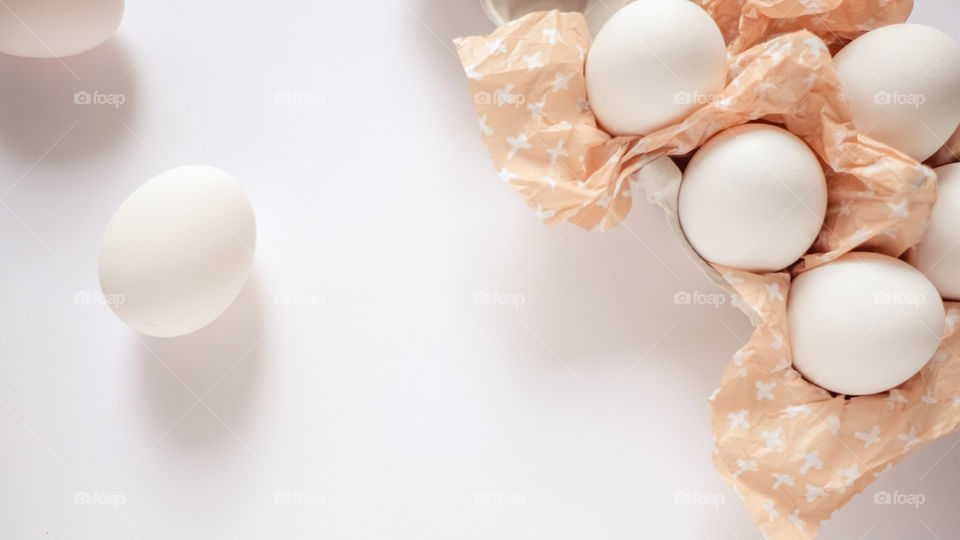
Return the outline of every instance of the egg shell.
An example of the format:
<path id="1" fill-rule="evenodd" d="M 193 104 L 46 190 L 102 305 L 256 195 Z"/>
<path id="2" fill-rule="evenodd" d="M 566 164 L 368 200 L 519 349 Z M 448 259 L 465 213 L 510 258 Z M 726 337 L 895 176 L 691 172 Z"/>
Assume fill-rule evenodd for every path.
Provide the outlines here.
<path id="1" fill-rule="evenodd" d="M 757 272 L 766 272 L 780 270 L 793 263 L 807 251 L 821 229 L 826 210 L 827 192 L 824 175 L 817 157 L 802 140 L 785 130 L 767 124 L 746 124 L 723 131 L 712 138 L 693 156 L 684 173 L 679 192 L 678 213 L 683 232 L 699 255 L 710 262 Z"/>
<path id="2" fill-rule="evenodd" d="M 960 163 L 941 166 L 935 170 L 938 177 L 938 194 L 929 219 L 929 227 L 925 233 L 922 241 L 913 249 L 908 258 L 909 262 L 925 274 L 936 287 L 942 297 L 951 300 L 960 300 Z"/>
<path id="3" fill-rule="evenodd" d="M 592 109 L 602 127 L 614 135 L 645 134 L 682 120 L 724 89 L 728 67 L 723 36 L 713 20 L 702 8 L 687 0 L 645 0 L 629 4 L 615 13 L 598 32 L 586 58 L 585 73 L 588 98 Z"/>
<path id="4" fill-rule="evenodd" d="M 948 139 L 960 123 L 960 49 L 951 37 L 932 27 L 914 24 L 895 24 L 868 32 L 845 46 L 835 57 L 836 69 L 853 114 L 854 124 L 861 133 L 896 149 L 921 162 L 935 153 Z"/>
<path id="5" fill-rule="evenodd" d="M 153 178 L 134 191 L 121 205 L 109 222 L 101 244 L 98 264 L 101 288 L 111 308 L 121 320 L 134 329 L 145 334 L 163 337 L 182 335 L 199 329 L 213 321 L 231 304 L 242 288 L 250 273 L 256 242 L 256 224 L 252 206 L 240 184 L 227 173 L 214 167 L 194 165 L 172 169 Z"/>
<path id="6" fill-rule="evenodd" d="M 801 274 L 794 279 L 788 296 L 787 317 L 794 367 L 810 381 L 832 392 L 850 395 L 861 395 L 882 392 L 898 386 L 919 372 L 934 354 L 941 341 L 945 317 L 943 304 L 934 286 L 922 273 L 901 260 L 875 253 L 849 253 L 834 261 Z"/>
<path id="7" fill-rule="evenodd" d="M 0 6 L 0 52 L 17 56 L 41 58 L 63 57 L 85 52 L 105 42 L 113 35 L 120 23 L 124 12 L 124 0 L 3 0 Z"/>

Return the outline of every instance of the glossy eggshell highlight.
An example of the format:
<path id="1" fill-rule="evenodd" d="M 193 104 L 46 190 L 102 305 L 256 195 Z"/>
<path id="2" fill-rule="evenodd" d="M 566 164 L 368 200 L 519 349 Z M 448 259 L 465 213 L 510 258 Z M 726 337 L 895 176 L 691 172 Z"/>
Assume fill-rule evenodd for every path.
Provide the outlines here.
<path id="1" fill-rule="evenodd" d="M 898 386 L 919 372 L 935 353 L 941 340 L 945 319 L 943 304 L 935 288 L 923 274 L 905 262 L 888 256 L 870 253 L 849 253 L 834 261 L 801 274 L 794 279 L 789 292 L 787 308 L 789 335 L 795 369 L 816 385 L 839 394 L 862 395 L 883 392 Z"/>
<path id="2" fill-rule="evenodd" d="M 156 176 L 133 192 L 120 206 L 108 224 L 101 246 L 98 265 L 101 288 L 110 306 L 119 318 L 132 328 L 145 334 L 163 337 L 182 335 L 199 329 L 216 319 L 235 299 L 249 276 L 256 242 L 256 225 L 252 206 L 240 184 L 226 172 L 213 167 L 195 165 L 173 169 Z"/>

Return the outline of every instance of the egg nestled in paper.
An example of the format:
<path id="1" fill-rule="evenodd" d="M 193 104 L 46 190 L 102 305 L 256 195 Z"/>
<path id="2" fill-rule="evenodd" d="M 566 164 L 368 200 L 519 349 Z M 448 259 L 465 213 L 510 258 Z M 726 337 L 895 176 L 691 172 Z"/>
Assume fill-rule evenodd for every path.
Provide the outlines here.
<path id="1" fill-rule="evenodd" d="M 41 58 L 64 57 L 84 52 L 101 44 L 109 39 L 120 24 L 124 11 L 124 0 L 3 0 L 0 4 L 0 52 L 17 56 Z"/>
<path id="2" fill-rule="evenodd" d="M 682 120 L 693 111 L 713 99 L 724 88 L 728 67 L 724 39 L 713 19 L 699 6 L 688 0 L 642 0 L 627 5 L 615 13 L 598 32 L 586 58 L 585 75 L 588 97 L 592 109 L 602 127 L 614 135 L 643 135 Z"/>
<path id="3" fill-rule="evenodd" d="M 694 155 L 683 174 L 679 192 L 678 215 L 684 235 L 701 257 L 713 263 L 758 272 L 777 271 L 789 266 L 806 252 L 820 231 L 826 213 L 827 193 L 825 178 L 817 157 L 803 141 L 786 130 L 766 124 L 747 124 L 724 130 L 706 142 Z"/>
<path id="4" fill-rule="evenodd" d="M 936 287 L 942 297 L 951 300 L 960 300 L 960 162 L 935 168 L 938 179 L 937 199 L 932 208 L 929 220 L 929 226 L 922 240 L 910 254 L 909 261 L 929 278 Z"/>
<path id="5" fill-rule="evenodd" d="M 102 291 L 116 315 L 131 328 L 148 335 L 163 337 L 182 335 L 199 329 L 216 319 L 235 299 L 250 274 L 256 241 L 255 217 L 250 201 L 239 183 L 227 173 L 214 167 L 195 165 L 172 169 L 153 178 L 134 191 L 121 205 L 109 222 L 101 244 L 98 266 Z"/>
<path id="6" fill-rule="evenodd" d="M 960 49 L 951 37 L 932 27 L 914 24 L 895 24 L 870 31 L 851 42 L 835 56 L 836 69 L 853 114 L 854 124 L 861 133 L 898 150 L 918 161 L 925 161 L 943 145 L 960 124 Z"/>
<path id="7" fill-rule="evenodd" d="M 844 255 L 832 262 L 800 274 L 793 281 L 788 295 L 787 318 L 794 367 L 810 381 L 826 389 L 840 394 L 861 395 L 882 392 L 898 386 L 916 374 L 933 356 L 940 343 L 945 321 L 944 307 L 936 289 L 924 275 L 903 261 L 885 255 L 857 252 Z"/>

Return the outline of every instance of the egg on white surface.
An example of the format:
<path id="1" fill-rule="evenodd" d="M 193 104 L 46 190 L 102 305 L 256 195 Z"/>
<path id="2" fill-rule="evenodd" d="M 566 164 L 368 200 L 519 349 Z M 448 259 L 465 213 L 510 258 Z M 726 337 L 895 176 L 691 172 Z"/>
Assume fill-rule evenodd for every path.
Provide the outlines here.
<path id="1" fill-rule="evenodd" d="M 908 258 L 909 262 L 925 274 L 936 287 L 943 298 L 960 301 L 960 162 L 935 168 L 938 178 L 938 194 L 929 219 L 929 227 L 920 243 L 913 249 Z"/>
<path id="2" fill-rule="evenodd" d="M 240 184 L 229 174 L 214 167 L 195 165 L 172 169 L 153 178 L 134 191 L 120 206 L 110 221 L 103 238 L 98 261 L 100 285 L 107 302 L 119 318 L 133 329 L 148 335 L 163 337 L 182 335 L 196 330 L 212 322 L 234 301 L 250 274 L 256 241 L 256 225 L 252 206 Z"/>
<path id="3" fill-rule="evenodd" d="M 700 256 L 710 262 L 757 272 L 780 271 L 799 259 L 809 248 L 820 231 L 826 213 L 827 193 L 824 175 L 817 157 L 802 140 L 785 130 L 767 124 L 745 124 L 721 132 L 705 143 L 692 158 L 684 172 L 679 191 L 678 215 L 684 234 Z"/>
<path id="4" fill-rule="evenodd" d="M 629 4 L 615 13 L 598 32 L 586 58 L 585 73 L 588 98 L 592 109 L 602 127 L 614 135 L 646 134 L 681 120 L 724 89 L 728 67 L 724 39 L 713 19 L 699 6 L 688 0 L 644 0 Z"/>
<path id="5" fill-rule="evenodd" d="M 854 124 L 861 133 L 898 150 L 918 161 L 926 160 L 943 145 L 960 124 L 960 49 L 952 38 L 937 29 L 918 24 L 895 24 L 870 31 L 845 46 L 835 57 L 836 68 L 846 96 L 852 109 Z"/>
<path id="6" fill-rule="evenodd" d="M 916 374 L 932 357 L 940 343 L 945 321 L 943 304 L 935 288 L 923 274 L 901 260 L 875 253 L 848 253 L 834 261 L 801 274 L 795 278 L 789 291 L 787 309 L 789 335 L 794 367 L 810 381 L 832 392 L 850 395 L 862 395 L 882 392 L 898 386 Z"/>
<path id="7" fill-rule="evenodd" d="M 0 52 L 17 56 L 41 58 L 64 57 L 87 51 L 108 40 L 120 24 L 124 11 L 124 0 L 4 0 L 0 5 Z"/>

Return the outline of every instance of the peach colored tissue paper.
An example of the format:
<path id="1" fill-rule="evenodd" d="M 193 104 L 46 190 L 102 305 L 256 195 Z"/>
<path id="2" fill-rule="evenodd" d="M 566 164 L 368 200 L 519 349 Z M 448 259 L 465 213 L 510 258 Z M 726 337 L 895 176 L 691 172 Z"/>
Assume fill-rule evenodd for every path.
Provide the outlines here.
<path id="1" fill-rule="evenodd" d="M 536 12 L 500 27 L 490 35 L 457 39 L 456 43 L 477 108 L 482 136 L 501 179 L 515 189 L 537 215 L 550 227 L 564 220 L 598 232 L 614 227 L 625 217 L 637 192 L 663 208 L 684 250 L 697 257 L 682 235 L 675 212 L 681 172 L 669 156 L 687 155 L 720 130 L 756 119 L 778 123 L 805 140 L 825 164 L 829 192 L 826 222 L 811 251 L 787 272 L 760 275 L 712 265 L 695 258 L 757 326 L 748 343 L 735 354 L 710 402 L 716 467 L 736 491 L 765 535 L 772 539 L 811 539 L 825 520 L 912 449 L 958 428 L 960 421 L 960 359 L 950 348 L 959 341 L 960 306 L 948 303 L 946 336 L 933 360 L 917 376 L 888 393 L 844 399 L 807 382 L 792 369 L 785 308 L 792 275 L 828 262 L 853 249 L 900 256 L 919 240 L 937 192 L 934 171 L 899 152 L 856 133 L 829 52 L 869 29 L 906 20 L 913 2 L 899 0 L 703 0 L 706 8 L 718 21 L 728 40 L 731 66 L 727 87 L 682 122 L 642 137 L 612 137 L 599 128 L 587 102 L 583 65 L 591 40 L 581 13 Z"/>

